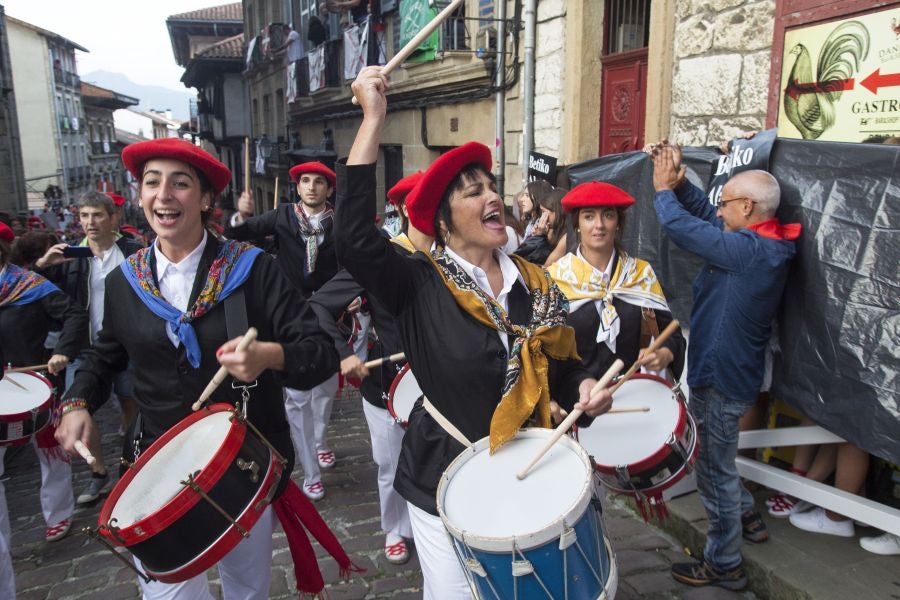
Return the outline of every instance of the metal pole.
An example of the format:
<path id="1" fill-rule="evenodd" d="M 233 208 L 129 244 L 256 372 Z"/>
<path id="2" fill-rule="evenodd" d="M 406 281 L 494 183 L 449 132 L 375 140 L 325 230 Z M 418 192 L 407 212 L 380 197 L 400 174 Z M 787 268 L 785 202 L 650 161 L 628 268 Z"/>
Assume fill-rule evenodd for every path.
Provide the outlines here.
<path id="1" fill-rule="evenodd" d="M 522 177 L 524 186 L 527 181 L 529 155 L 533 148 L 535 72 L 536 19 L 536 12 L 537 0 L 525 0 L 523 11 L 523 17 L 525 32 L 524 52 L 523 103 Z"/>
<path id="2" fill-rule="evenodd" d="M 495 97 L 496 108 L 495 121 L 496 159 L 498 164 L 496 176 L 498 192 L 502 198 L 504 194 L 505 172 L 505 77 L 506 63 L 505 59 L 506 39 L 506 0 L 499 0 L 498 4 L 497 47 L 497 54 L 495 86 L 497 91 Z"/>

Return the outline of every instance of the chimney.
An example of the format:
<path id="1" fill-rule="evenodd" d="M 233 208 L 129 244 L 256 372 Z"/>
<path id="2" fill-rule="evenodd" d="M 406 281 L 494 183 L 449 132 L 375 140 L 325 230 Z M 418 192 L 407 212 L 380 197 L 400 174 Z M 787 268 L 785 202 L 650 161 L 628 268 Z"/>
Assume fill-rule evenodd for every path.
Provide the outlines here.
<path id="1" fill-rule="evenodd" d="M 172 111 L 169 107 L 165 111 L 165 116 L 169 121 L 173 120 L 173 116 Z"/>

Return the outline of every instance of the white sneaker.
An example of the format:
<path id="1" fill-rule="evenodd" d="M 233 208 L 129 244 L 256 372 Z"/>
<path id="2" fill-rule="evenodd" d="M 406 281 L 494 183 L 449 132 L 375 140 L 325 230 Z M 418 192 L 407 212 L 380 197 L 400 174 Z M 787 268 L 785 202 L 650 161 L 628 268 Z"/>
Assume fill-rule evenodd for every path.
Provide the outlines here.
<path id="1" fill-rule="evenodd" d="M 852 520 L 835 521 L 827 517 L 825 509 L 821 508 L 816 508 L 808 512 L 802 513 L 793 512 L 789 517 L 790 523 L 796 527 L 806 531 L 843 537 L 853 537 L 855 534 L 855 530 Z"/>
<path id="2" fill-rule="evenodd" d="M 900 536 L 895 535 L 888 533 L 883 533 L 882 535 L 870 537 L 864 537 L 860 538 L 860 546 L 864 549 L 870 552 L 881 555 L 900 555 Z"/>
<path id="3" fill-rule="evenodd" d="M 317 501 L 323 498 L 325 494 L 324 486 L 321 481 L 310 484 L 305 481 L 302 486 L 302 491 L 310 500 Z"/>

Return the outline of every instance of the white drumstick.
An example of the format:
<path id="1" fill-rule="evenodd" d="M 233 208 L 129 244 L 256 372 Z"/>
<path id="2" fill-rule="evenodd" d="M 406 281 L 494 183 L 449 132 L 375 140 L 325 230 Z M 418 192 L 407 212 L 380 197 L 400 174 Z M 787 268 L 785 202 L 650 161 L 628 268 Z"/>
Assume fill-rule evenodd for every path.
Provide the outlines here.
<path id="1" fill-rule="evenodd" d="M 396 362 L 405 359 L 405 354 L 401 352 L 389 356 L 376 359 L 364 363 L 365 368 L 371 368 L 380 366 L 386 362 Z"/>
<path id="2" fill-rule="evenodd" d="M 95 464 L 96 459 L 87 447 L 79 440 L 74 441 L 74 448 L 83 459 L 91 466 Z"/>
<path id="3" fill-rule="evenodd" d="M 386 75 L 399 65 L 420 46 L 431 33 L 457 9 L 465 0 L 454 0 L 437 15 L 405 45 L 398 51 L 390 61 L 388 61 L 382 69 L 382 73 Z M 359 103 L 355 95 L 351 100 L 355 106 Z"/>
<path id="4" fill-rule="evenodd" d="M 197 401 L 193 404 L 192 409 L 195 411 L 199 410 L 228 375 L 227 367 L 221 366 L 204 390 Z M 256 339 L 258 333 L 255 327 L 250 327 L 245 334 L 239 343 L 235 351 L 245 351 L 252 341 Z"/>
<path id="5" fill-rule="evenodd" d="M 554 431 L 541 448 L 524 468 L 515 475 L 520 480 L 524 479 L 528 473 L 532 468 L 544 455 L 571 427 L 574 423 L 583 413 L 582 409 L 574 408 L 565 419 Z M 589 396 L 593 396 L 603 390 L 609 383 L 621 370 L 624 366 L 624 362 L 617 358 L 591 390 Z"/>

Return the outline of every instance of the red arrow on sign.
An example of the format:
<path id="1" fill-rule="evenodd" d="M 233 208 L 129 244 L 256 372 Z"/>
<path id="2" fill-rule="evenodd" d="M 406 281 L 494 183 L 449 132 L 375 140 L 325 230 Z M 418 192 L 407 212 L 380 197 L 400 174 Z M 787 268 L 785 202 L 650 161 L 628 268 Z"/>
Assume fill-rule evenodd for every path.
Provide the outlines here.
<path id="1" fill-rule="evenodd" d="M 900 73 L 880 75 L 880 68 L 877 68 L 873 73 L 860 82 L 862 86 L 870 90 L 873 94 L 877 94 L 880 87 L 900 86 Z"/>
<path id="2" fill-rule="evenodd" d="M 834 92 L 854 89 L 855 83 L 854 78 L 842 80 L 834 80 L 822 82 L 801 83 L 791 80 L 786 87 L 785 92 L 788 96 L 795 100 L 802 94 Z"/>

